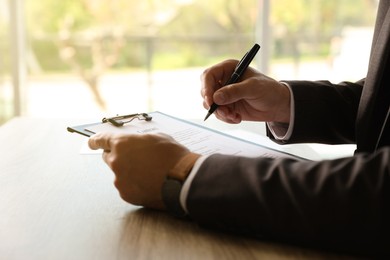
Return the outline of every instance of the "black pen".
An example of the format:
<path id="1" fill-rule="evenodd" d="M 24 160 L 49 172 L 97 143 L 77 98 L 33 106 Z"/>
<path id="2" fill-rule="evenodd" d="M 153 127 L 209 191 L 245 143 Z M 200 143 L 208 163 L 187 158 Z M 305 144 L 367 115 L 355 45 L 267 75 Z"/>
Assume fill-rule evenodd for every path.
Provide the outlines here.
<path id="1" fill-rule="evenodd" d="M 251 49 L 251 50 L 247 52 L 237 65 L 233 73 L 230 78 L 225 84 L 224 86 L 232 84 L 237 82 L 242 75 L 243 75 L 245 71 L 249 66 L 256 54 L 260 48 L 259 44 L 255 44 Z M 209 116 L 219 107 L 216 103 L 213 103 L 210 108 L 204 120 L 205 122 Z"/>

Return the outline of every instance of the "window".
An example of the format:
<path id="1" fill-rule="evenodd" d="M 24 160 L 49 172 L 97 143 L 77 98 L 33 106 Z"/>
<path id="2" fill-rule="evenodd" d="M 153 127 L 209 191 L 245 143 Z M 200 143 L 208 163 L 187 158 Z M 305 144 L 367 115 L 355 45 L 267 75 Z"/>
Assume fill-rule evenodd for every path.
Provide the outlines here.
<path id="1" fill-rule="evenodd" d="M 6 2 L 0 0 L 0 124 L 8 119 L 12 116 L 14 107 L 13 106 L 13 92 L 11 80 L 10 69 L 10 58 L 9 51 L 10 53 L 9 42 L 9 27 L 8 27 L 10 19 Z"/>
<path id="2" fill-rule="evenodd" d="M 156 110 L 184 118 L 193 119 L 203 118 L 205 113 L 200 95 L 200 75 L 205 68 L 227 58 L 239 59 L 255 40 L 262 46 L 253 65 L 277 79 L 303 79 L 358 80 L 365 75 L 377 4 L 377 0 L 276 0 L 272 1 L 240 0 L 159 0 L 149 1 L 127 0 L 70 0 L 66 1 L 44 0 L 0 0 L 0 121 L 9 118 L 21 106 L 21 115 L 44 117 L 69 117 L 96 118 L 121 114 L 148 112 Z M 18 90 L 11 79 L 18 76 L 23 79 L 23 65 L 29 73 L 24 85 L 20 87 L 22 101 L 17 101 Z M 10 37 L 14 19 L 18 21 L 20 32 L 24 33 L 25 38 Z M 17 4 L 25 6 L 20 11 L 22 17 L 14 14 L 10 6 Z M 19 75 L 12 70 L 12 61 L 19 60 L 22 53 L 24 58 L 18 65 Z M 351 56 L 357 52 L 352 47 L 362 54 L 360 60 L 351 62 Z M 9 51 L 15 47 L 15 39 L 24 42 L 18 46 L 20 53 Z"/>

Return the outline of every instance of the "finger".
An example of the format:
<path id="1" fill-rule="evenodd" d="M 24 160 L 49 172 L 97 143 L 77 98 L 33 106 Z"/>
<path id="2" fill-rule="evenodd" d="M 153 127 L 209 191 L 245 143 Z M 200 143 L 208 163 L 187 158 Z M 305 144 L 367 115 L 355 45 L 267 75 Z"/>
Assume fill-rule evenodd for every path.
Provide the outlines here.
<path id="1" fill-rule="evenodd" d="M 213 100 L 212 97 L 208 96 L 205 96 L 203 102 L 203 107 L 208 110 L 211 106 L 213 104 Z"/>
<path id="2" fill-rule="evenodd" d="M 256 91 L 260 91 L 258 90 L 262 89 L 257 86 L 254 86 L 250 85 L 248 81 L 245 81 L 233 84 L 224 87 L 216 91 L 213 96 L 213 100 L 219 105 L 225 105 L 233 103 L 243 99 L 250 98 L 252 98 L 258 93 L 254 93 L 254 88 L 256 87 Z"/>
<path id="3" fill-rule="evenodd" d="M 109 164 L 110 162 L 109 158 L 111 153 L 111 152 L 106 150 L 102 153 L 103 162 L 104 161 L 107 165 L 111 165 Z"/>
<path id="4" fill-rule="evenodd" d="M 237 124 L 241 122 L 242 120 L 241 116 L 237 113 L 225 106 L 220 106 L 215 113 L 215 115 L 218 119 L 227 123 L 233 124 Z"/>
<path id="5" fill-rule="evenodd" d="M 229 60 L 222 62 L 211 67 L 205 70 L 201 76 L 201 95 L 209 106 L 213 103 L 213 95 L 215 91 L 223 86 L 223 82 L 226 82 L 232 73 L 238 61 L 234 60 Z"/>
<path id="6" fill-rule="evenodd" d="M 94 150 L 100 149 L 104 149 L 106 151 L 110 151 L 111 149 L 110 145 L 111 137 L 110 135 L 106 134 L 99 133 L 94 135 L 93 135 L 89 138 L 88 143 L 89 147 Z"/>

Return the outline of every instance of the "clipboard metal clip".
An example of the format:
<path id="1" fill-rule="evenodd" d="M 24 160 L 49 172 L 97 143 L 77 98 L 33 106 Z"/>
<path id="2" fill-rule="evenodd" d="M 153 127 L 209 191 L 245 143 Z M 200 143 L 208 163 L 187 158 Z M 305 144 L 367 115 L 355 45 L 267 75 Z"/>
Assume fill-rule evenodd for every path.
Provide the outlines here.
<path id="1" fill-rule="evenodd" d="M 127 123 L 128 123 L 132 121 L 135 119 L 141 120 L 150 121 L 152 120 L 152 116 L 150 116 L 146 113 L 138 113 L 134 114 L 131 114 L 119 116 L 119 115 L 114 117 L 104 118 L 102 120 L 103 123 L 110 123 L 115 126 L 118 127 L 120 127 Z"/>

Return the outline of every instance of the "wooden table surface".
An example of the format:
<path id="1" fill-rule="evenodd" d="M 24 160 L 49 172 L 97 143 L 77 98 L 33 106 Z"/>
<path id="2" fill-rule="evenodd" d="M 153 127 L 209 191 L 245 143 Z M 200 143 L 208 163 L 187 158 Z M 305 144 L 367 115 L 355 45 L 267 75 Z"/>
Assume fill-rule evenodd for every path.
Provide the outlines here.
<path id="1" fill-rule="evenodd" d="M 66 126 L 82 123 L 72 120 L 59 120 L 24 118 L 17 118 L 0 127 L 0 259 L 312 259 L 347 258 L 349 257 L 302 248 L 266 242 L 204 229 L 190 221 L 176 219 L 163 212 L 149 210 L 134 206 L 122 201 L 113 185 L 113 175 L 110 170 L 103 162 L 100 155 L 80 154 L 80 148 L 86 141 L 85 137 L 66 132 Z"/>

